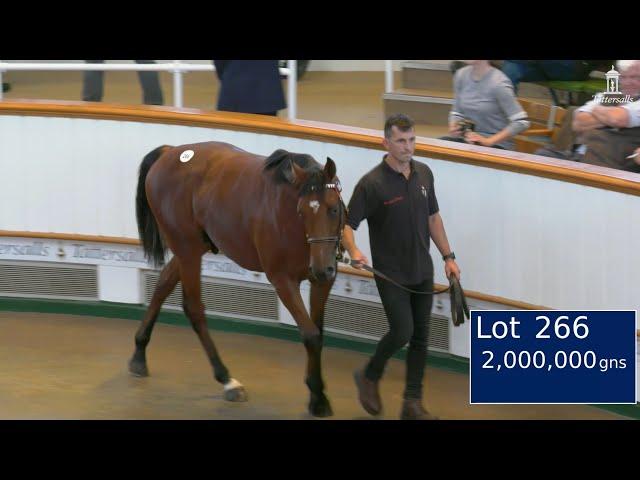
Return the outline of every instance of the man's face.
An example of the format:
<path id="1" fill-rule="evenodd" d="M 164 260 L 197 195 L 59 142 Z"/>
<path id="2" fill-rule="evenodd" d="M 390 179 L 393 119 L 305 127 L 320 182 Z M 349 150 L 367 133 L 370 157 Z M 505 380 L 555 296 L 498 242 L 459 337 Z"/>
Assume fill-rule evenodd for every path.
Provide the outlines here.
<path id="1" fill-rule="evenodd" d="M 630 95 L 634 97 L 640 96 L 640 61 L 636 61 L 628 67 L 621 73 L 620 78 L 620 88 L 622 93 Z"/>
<path id="2" fill-rule="evenodd" d="M 403 132 L 393 125 L 391 132 L 391 137 L 384 139 L 383 144 L 391 156 L 402 163 L 408 163 L 411 159 L 415 151 L 415 140 L 416 142 L 415 132 L 413 128 L 405 132 Z"/>

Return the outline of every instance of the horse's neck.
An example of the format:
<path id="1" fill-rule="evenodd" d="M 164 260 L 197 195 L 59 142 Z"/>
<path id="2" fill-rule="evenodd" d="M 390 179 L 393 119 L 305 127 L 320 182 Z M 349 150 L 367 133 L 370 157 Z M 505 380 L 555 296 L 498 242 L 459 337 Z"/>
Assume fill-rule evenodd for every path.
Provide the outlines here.
<path id="1" fill-rule="evenodd" d="M 304 225 L 297 212 L 298 197 L 298 193 L 294 188 L 287 185 L 281 185 L 276 189 L 278 190 L 274 196 L 274 212 L 276 220 L 275 227 L 282 235 L 295 235 L 304 236 Z"/>

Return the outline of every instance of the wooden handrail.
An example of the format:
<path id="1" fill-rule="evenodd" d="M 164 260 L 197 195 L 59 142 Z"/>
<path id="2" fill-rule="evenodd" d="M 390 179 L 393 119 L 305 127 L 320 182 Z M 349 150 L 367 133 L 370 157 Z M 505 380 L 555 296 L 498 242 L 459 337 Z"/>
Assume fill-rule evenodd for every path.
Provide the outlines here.
<path id="1" fill-rule="evenodd" d="M 63 101 L 49 102 L 26 100 L 0 102 L 0 114 L 13 115 L 52 116 L 70 118 L 84 118 L 171 124 L 255 132 L 343 144 L 380 150 L 384 150 L 381 131 L 337 125 L 328 123 L 298 120 L 292 122 L 266 116 L 166 107 L 116 105 Z M 454 145 L 450 142 L 418 136 L 415 155 L 460 163 L 470 164 L 573 183 L 640 196 L 640 176 L 634 173 L 510 151 L 504 151 L 471 145 Z"/>
<path id="2" fill-rule="evenodd" d="M 52 232 L 40 232 L 18 231 L 12 231 L 0 230 L 0 237 L 27 238 L 31 238 L 53 240 L 62 240 L 73 241 L 92 242 L 118 244 L 133 245 L 138 246 L 141 242 L 137 239 L 122 237 L 102 236 L 78 234 L 72 234 Z"/>

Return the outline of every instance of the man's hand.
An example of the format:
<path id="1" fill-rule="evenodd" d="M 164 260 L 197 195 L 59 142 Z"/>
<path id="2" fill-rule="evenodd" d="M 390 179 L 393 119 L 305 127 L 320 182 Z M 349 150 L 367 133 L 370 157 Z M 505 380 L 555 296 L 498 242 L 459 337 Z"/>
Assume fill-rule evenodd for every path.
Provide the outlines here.
<path id="1" fill-rule="evenodd" d="M 351 263 L 353 267 L 358 269 L 362 269 L 362 265 L 366 265 L 370 264 L 366 256 L 358 249 L 357 249 L 351 253 L 353 253 L 354 254 L 350 254 L 351 262 Z"/>
<path id="2" fill-rule="evenodd" d="M 447 279 L 449 279 L 452 274 L 455 276 L 458 281 L 460 281 L 460 276 L 461 272 L 454 259 L 447 259 L 444 266 Z"/>
<path id="3" fill-rule="evenodd" d="M 459 125 L 457 121 L 453 122 L 449 122 L 449 134 L 452 136 L 461 136 L 461 130 Z"/>
<path id="4" fill-rule="evenodd" d="M 640 165 L 640 147 L 636 149 L 632 155 L 636 155 L 633 157 L 632 157 L 635 163 L 639 165 Z"/>
<path id="5" fill-rule="evenodd" d="M 477 133 L 473 132 L 467 132 L 464 137 L 467 142 L 471 143 L 475 143 L 480 145 L 489 147 L 493 145 L 489 138 L 483 136 Z"/>

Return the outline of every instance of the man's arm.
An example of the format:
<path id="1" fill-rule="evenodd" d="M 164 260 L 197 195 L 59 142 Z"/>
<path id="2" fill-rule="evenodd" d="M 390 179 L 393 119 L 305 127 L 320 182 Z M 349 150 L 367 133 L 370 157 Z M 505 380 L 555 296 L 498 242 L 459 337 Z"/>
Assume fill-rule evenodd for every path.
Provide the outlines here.
<path id="1" fill-rule="evenodd" d="M 343 232 L 343 236 L 342 241 L 343 245 L 347 251 L 352 261 L 357 262 L 364 264 L 368 264 L 369 262 L 367 258 L 356 246 L 354 237 L 353 230 L 349 225 L 345 225 Z M 361 268 L 359 267 L 353 265 L 357 268 Z"/>
<path id="2" fill-rule="evenodd" d="M 431 238 L 438 249 L 443 256 L 451 253 L 451 251 L 442 219 L 438 211 L 434 214 L 429 216 L 429 229 Z M 460 279 L 460 270 L 454 259 L 447 259 L 445 263 L 445 273 L 448 279 L 453 273 L 459 281 Z"/>
<path id="3" fill-rule="evenodd" d="M 575 132 L 580 133 L 590 130 L 607 126 L 607 125 L 598 120 L 591 112 L 577 111 L 574 115 L 572 122 L 572 128 Z"/>
<path id="4" fill-rule="evenodd" d="M 572 128 L 579 133 L 597 128 L 607 127 L 620 128 L 625 128 L 629 127 L 630 121 L 630 113 L 626 108 L 620 107 L 610 107 L 599 105 L 593 106 L 589 111 L 577 111 L 574 116 L 572 124 Z"/>
<path id="5" fill-rule="evenodd" d="M 442 219 L 439 212 L 429 216 L 429 227 L 430 235 L 436 246 L 440 252 L 443 256 L 452 252 L 451 251 L 446 234 L 444 227 Z"/>
<path id="6" fill-rule="evenodd" d="M 513 136 L 510 129 L 507 127 L 493 135 L 485 137 L 475 132 L 467 132 L 464 137 L 467 142 L 476 143 L 480 145 L 489 147 L 508 139 Z"/>
<path id="7" fill-rule="evenodd" d="M 610 127 L 619 128 L 628 128 L 630 119 L 629 111 L 626 109 L 618 106 L 614 107 L 597 106 L 593 108 L 592 113 L 596 120 Z"/>

